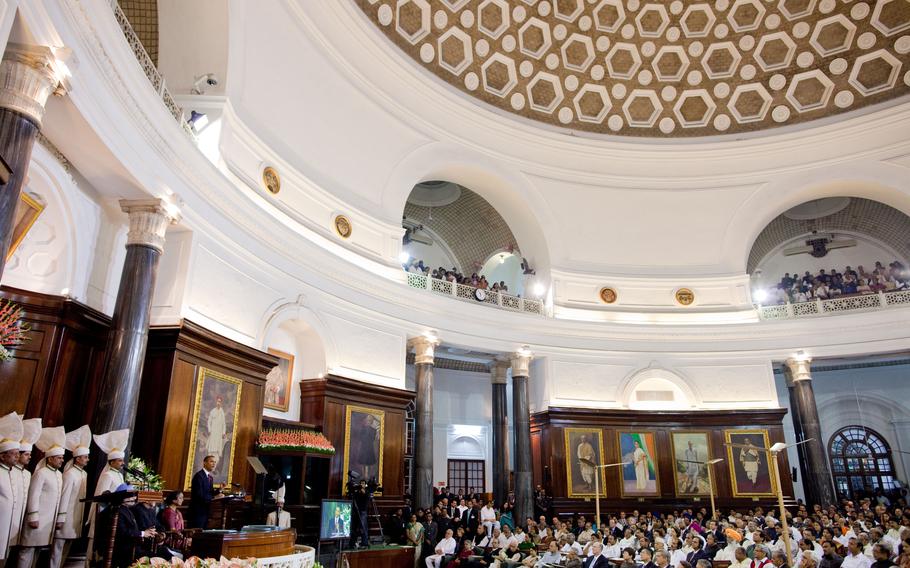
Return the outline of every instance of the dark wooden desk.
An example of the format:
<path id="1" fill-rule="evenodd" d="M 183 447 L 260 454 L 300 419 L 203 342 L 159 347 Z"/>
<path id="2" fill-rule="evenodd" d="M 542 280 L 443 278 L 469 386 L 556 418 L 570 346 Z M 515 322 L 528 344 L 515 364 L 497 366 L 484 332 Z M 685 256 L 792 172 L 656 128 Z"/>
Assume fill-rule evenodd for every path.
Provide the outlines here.
<path id="1" fill-rule="evenodd" d="M 204 531 L 193 536 L 191 553 L 202 558 L 218 558 L 223 555 L 228 558 L 246 558 L 253 557 L 260 558 L 293 554 L 296 537 L 296 531 L 292 528 L 265 532 L 226 532 Z"/>
<path id="2" fill-rule="evenodd" d="M 350 568 L 413 568 L 415 554 L 414 547 L 410 546 L 369 549 L 354 551 L 341 551 L 338 555 L 338 566 L 343 566 L 343 558 L 347 558 Z"/>

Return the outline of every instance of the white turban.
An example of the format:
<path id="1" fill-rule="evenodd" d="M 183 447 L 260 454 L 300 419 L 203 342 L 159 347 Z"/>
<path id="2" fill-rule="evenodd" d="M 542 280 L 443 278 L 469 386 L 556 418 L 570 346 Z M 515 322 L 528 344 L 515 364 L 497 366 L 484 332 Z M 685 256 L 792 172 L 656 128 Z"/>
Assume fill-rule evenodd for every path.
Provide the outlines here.
<path id="1" fill-rule="evenodd" d="M 72 452 L 74 458 L 90 454 L 90 446 L 92 437 L 90 429 L 88 425 L 83 426 L 66 434 L 66 448 Z"/>
<path id="2" fill-rule="evenodd" d="M 107 454 L 107 460 L 122 459 L 125 457 L 125 452 L 126 446 L 129 440 L 129 429 L 122 429 L 99 435 L 97 434 L 93 436 L 95 441 L 99 448 Z"/>
<path id="3" fill-rule="evenodd" d="M 23 429 L 23 433 L 20 445 L 19 450 L 23 452 L 31 452 L 35 443 L 38 439 L 40 435 L 42 427 L 41 424 L 41 417 L 22 420 Z"/>
<path id="4" fill-rule="evenodd" d="M 64 427 L 60 426 L 58 427 L 46 427 L 42 429 L 41 434 L 35 445 L 45 454 L 45 458 L 60 456 L 65 455 L 66 435 Z"/>
<path id="5" fill-rule="evenodd" d="M 22 421 L 19 415 L 14 412 L 12 412 L 0 418 L 0 452 L 5 452 L 13 450 L 18 450 L 23 430 Z"/>

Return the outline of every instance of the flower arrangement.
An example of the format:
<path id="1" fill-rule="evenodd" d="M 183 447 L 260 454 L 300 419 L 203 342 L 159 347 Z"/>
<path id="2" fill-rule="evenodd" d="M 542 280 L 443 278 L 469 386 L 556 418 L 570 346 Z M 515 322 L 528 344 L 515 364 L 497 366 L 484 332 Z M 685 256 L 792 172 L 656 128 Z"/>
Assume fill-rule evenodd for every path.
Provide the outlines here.
<path id="1" fill-rule="evenodd" d="M 31 327 L 26 323 L 21 322 L 22 314 L 21 307 L 15 303 L 8 300 L 0 300 L 0 361 L 7 361 L 13 357 L 7 348 L 15 347 L 20 345 L 28 339 L 27 333 Z"/>
<path id="2" fill-rule="evenodd" d="M 308 430 L 290 429 L 270 429 L 263 430 L 260 434 L 257 444 L 260 449 L 267 450 L 282 450 L 301 451 L 331 455 L 335 455 L 335 449 L 331 443 L 322 433 Z"/>
<path id="3" fill-rule="evenodd" d="M 170 561 L 164 559 L 159 557 L 151 557 L 145 556 L 138 559 L 129 568 L 172 567 L 197 568 L 255 568 L 257 565 L 257 559 L 253 557 L 241 559 L 237 558 L 228 559 L 222 556 L 218 559 L 209 558 L 203 559 L 196 556 L 192 556 L 184 560 L 175 557 Z"/>
<path id="4" fill-rule="evenodd" d="M 158 474 L 140 458 L 136 457 L 131 457 L 128 463 L 127 469 L 125 477 L 126 482 L 137 487 L 145 488 L 151 491 L 159 491 L 163 489 L 164 482 L 160 475 Z M 132 473 L 133 471 L 142 473 L 141 477 Z"/>

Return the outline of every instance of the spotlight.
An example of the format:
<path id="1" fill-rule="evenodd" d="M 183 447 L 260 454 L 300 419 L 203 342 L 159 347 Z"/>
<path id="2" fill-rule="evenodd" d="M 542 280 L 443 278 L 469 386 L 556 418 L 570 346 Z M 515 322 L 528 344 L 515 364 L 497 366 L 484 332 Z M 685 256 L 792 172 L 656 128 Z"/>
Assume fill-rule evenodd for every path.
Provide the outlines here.
<path id="1" fill-rule="evenodd" d="M 763 289 L 758 289 L 753 294 L 753 298 L 759 303 L 764 302 L 768 297 L 767 291 Z"/>
<path id="2" fill-rule="evenodd" d="M 208 87 L 213 87 L 218 85 L 219 83 L 217 76 L 213 73 L 208 73 L 195 77 L 193 86 L 190 93 L 197 95 L 203 95 Z"/>
<path id="3" fill-rule="evenodd" d="M 209 123 L 209 119 L 205 113 L 201 113 L 194 110 L 191 110 L 190 116 L 187 120 L 187 122 L 191 127 L 194 131 L 199 132 Z"/>
<path id="4" fill-rule="evenodd" d="M 411 257 L 410 257 L 409 253 L 403 250 L 399 253 L 399 259 L 400 263 L 404 264 L 408 263 Z"/>

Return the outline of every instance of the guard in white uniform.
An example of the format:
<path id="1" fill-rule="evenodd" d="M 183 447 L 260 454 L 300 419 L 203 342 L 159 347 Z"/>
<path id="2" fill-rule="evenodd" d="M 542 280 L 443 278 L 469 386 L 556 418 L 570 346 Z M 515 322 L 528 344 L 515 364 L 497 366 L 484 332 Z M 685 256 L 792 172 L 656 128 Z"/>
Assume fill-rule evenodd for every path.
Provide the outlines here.
<path id="1" fill-rule="evenodd" d="M 62 469 L 66 440 L 64 427 L 43 428 L 36 445 L 46 456 L 37 465 L 30 484 L 25 520 L 20 541 L 22 548 L 18 561 L 19 568 L 33 568 L 37 548 L 52 545 L 55 530 L 61 527 L 66 515 L 60 515 L 60 500 L 62 489 Z"/>
<path id="2" fill-rule="evenodd" d="M 22 422 L 19 416 L 14 412 L 0 418 L 0 568 L 4 566 L 9 553 L 11 532 L 18 520 L 13 513 L 16 505 L 12 470 L 18 459 L 19 451 L 19 445 L 22 434 Z"/>
<path id="3" fill-rule="evenodd" d="M 24 521 L 26 506 L 32 473 L 27 468 L 31 459 L 33 446 L 41 435 L 41 418 L 35 418 L 22 420 L 23 434 L 20 442 L 18 463 L 13 468 L 11 472 L 14 485 L 14 491 L 17 497 L 17 504 L 14 510 L 14 519 L 18 519 L 18 523 L 13 522 L 15 530 L 11 533 L 10 546 L 19 546 L 21 538 L 21 531 Z"/>
<path id="4" fill-rule="evenodd" d="M 64 468 L 63 479 L 63 486 L 60 503 L 60 517 L 66 516 L 61 529 L 57 529 L 50 559 L 50 568 L 60 568 L 65 561 L 74 540 L 82 537 L 84 512 L 84 504 L 81 500 L 85 498 L 87 489 L 87 474 L 84 469 L 88 463 L 92 436 L 89 426 L 85 425 L 78 429 L 66 434 L 66 449 L 72 452 L 73 458 Z"/>

